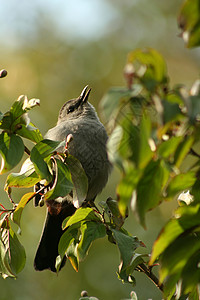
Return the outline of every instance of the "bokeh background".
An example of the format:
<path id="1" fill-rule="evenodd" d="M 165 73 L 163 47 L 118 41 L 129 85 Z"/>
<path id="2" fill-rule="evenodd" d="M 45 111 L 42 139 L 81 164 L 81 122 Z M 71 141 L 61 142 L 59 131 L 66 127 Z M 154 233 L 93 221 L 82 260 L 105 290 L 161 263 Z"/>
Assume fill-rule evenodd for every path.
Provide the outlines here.
<path id="1" fill-rule="evenodd" d="M 189 88 L 199 75 L 200 59 L 200 50 L 189 50 L 185 48 L 182 39 L 178 37 L 179 32 L 176 19 L 182 0 L 171 1 L 150 0 L 38 0 L 30 1 L 0 0 L 0 69 L 5 68 L 8 72 L 8 76 L 0 81 L 0 111 L 5 112 L 19 95 L 26 94 L 29 98 L 40 98 L 41 106 L 33 109 L 30 114 L 31 120 L 40 129 L 43 135 L 50 127 L 55 125 L 59 109 L 66 100 L 78 96 L 84 86 L 88 83 L 92 90 L 90 100 L 97 109 L 101 98 L 111 86 L 121 86 L 125 84 L 123 77 L 123 70 L 128 52 L 140 47 L 152 47 L 158 50 L 165 57 L 172 85 L 183 82 Z M 19 275 L 17 280 L 7 279 L 0 279 L 0 300 L 64 299 L 77 300 L 82 290 L 87 290 L 90 296 L 95 296 L 102 300 L 121 300 L 129 297 L 131 290 L 136 290 L 139 300 L 154 299 L 162 299 L 161 294 L 143 274 L 135 273 L 137 283 L 136 288 L 122 283 L 117 279 L 116 271 L 120 262 L 119 254 L 115 246 L 110 244 L 106 239 L 98 240 L 93 244 L 85 261 L 80 264 L 80 270 L 77 274 L 68 262 L 58 276 L 47 271 L 39 273 L 33 269 L 33 261 L 45 216 L 45 208 L 36 208 L 30 203 L 25 209 L 22 219 L 22 233 L 20 240 L 26 249 L 27 261 L 25 268 Z M 168 203 L 164 203 L 158 208 L 148 214 L 146 232 L 136 221 L 134 215 L 130 214 L 125 226 L 133 235 L 137 235 L 147 246 L 149 252 L 153 242 L 175 206 L 177 201 Z M 117 170 L 114 170 L 106 188 L 97 200 L 104 200 L 109 196 L 115 197 L 115 189 L 120 176 Z M 0 176 L 0 202 L 8 207 L 7 197 L 3 189 L 6 176 Z M 24 191 L 13 191 L 16 202 L 20 199 Z M 15 171 L 19 171 L 19 165 Z"/>

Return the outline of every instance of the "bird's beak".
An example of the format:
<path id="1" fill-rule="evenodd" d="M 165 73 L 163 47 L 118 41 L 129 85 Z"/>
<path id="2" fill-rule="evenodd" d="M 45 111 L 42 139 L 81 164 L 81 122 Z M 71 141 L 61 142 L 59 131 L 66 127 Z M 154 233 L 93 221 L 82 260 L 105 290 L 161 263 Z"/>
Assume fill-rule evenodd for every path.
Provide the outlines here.
<path id="1" fill-rule="evenodd" d="M 86 103 L 88 99 L 89 95 L 91 91 L 91 88 L 88 89 L 88 85 L 86 86 L 85 86 L 80 95 L 79 98 L 80 99 L 82 104 Z"/>

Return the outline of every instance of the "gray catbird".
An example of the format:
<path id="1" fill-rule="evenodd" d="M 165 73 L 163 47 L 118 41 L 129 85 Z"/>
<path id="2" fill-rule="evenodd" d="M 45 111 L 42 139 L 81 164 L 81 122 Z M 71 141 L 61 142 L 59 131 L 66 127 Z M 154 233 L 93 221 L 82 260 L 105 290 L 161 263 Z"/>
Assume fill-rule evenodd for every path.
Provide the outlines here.
<path id="1" fill-rule="evenodd" d="M 70 154 L 77 158 L 81 162 L 88 179 L 88 192 L 85 201 L 94 201 L 95 197 L 102 191 L 107 182 L 109 173 L 111 169 L 111 165 L 108 159 L 106 148 L 107 136 L 106 130 L 100 121 L 94 108 L 88 101 L 88 98 L 91 90 L 86 86 L 78 98 L 67 101 L 61 108 L 59 113 L 57 125 L 48 131 L 45 137 L 52 140 L 61 141 L 66 140 L 66 138 L 69 134 L 73 134 L 73 139 L 69 144 L 68 149 Z M 60 238 L 63 233 L 62 227 L 62 223 L 65 218 L 72 215 L 76 210 L 68 194 L 66 197 L 48 201 L 46 201 L 47 207 L 47 216 L 43 231 L 34 261 L 34 266 L 36 270 L 40 270 L 49 269 L 54 272 L 56 271 L 55 267 L 56 259 L 58 255 L 58 245 Z M 66 257 L 62 263 L 61 268 L 65 263 Z M 38 201 L 35 201 L 35 205 L 38 205 Z"/>

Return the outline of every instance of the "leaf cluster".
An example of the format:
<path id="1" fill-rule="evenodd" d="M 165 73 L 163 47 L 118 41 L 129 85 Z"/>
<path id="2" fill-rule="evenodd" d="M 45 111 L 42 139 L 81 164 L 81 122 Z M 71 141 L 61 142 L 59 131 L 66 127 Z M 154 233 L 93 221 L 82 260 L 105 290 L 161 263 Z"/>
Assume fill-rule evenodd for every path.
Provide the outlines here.
<path id="1" fill-rule="evenodd" d="M 189 92 L 182 84 L 171 88 L 165 62 L 161 55 L 153 49 L 139 49 L 131 52 L 128 56 L 124 71 L 127 87 L 113 88 L 103 97 L 101 105 L 112 132 L 108 142 L 108 151 L 110 160 L 120 169 L 122 176 L 116 190 L 118 197 L 120 213 L 124 216 L 129 205 L 142 225 L 146 229 L 145 217 L 147 212 L 158 206 L 163 201 L 169 201 L 189 190 L 191 194 L 182 201 L 178 199 L 181 207 L 176 211 L 175 215 L 164 228 L 155 242 L 150 262 L 150 266 L 158 260 L 160 264 L 160 284 L 164 284 L 165 295 L 168 300 L 173 297 L 176 290 L 176 285 L 180 283 L 180 294 L 185 295 L 197 293 L 197 287 L 199 283 L 199 277 L 198 262 L 200 257 L 199 236 L 198 232 L 200 223 L 198 214 L 199 204 L 199 179 L 200 169 L 198 149 L 199 139 L 200 92 L 198 79 Z M 185 164 L 193 155 L 193 162 Z M 194 267 L 197 268 L 191 272 Z"/>

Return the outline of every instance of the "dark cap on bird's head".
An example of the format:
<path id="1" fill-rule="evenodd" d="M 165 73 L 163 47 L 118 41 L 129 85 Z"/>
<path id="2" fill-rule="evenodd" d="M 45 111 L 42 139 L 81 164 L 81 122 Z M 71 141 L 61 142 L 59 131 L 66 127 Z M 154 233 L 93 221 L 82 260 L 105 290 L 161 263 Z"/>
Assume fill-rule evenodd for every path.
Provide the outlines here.
<path id="1" fill-rule="evenodd" d="M 86 86 L 85 86 L 80 95 L 78 98 L 69 100 L 66 102 L 64 104 L 61 108 L 59 112 L 58 120 L 58 124 L 69 119 L 72 119 L 85 116 L 88 115 L 91 117 L 93 116 L 96 117 L 96 112 L 94 108 L 88 101 L 89 95 L 91 91 L 91 88 L 88 89 L 88 85 Z"/>

